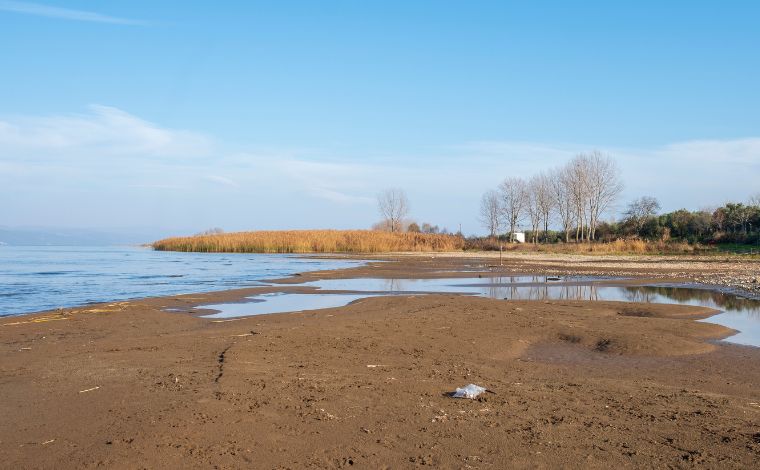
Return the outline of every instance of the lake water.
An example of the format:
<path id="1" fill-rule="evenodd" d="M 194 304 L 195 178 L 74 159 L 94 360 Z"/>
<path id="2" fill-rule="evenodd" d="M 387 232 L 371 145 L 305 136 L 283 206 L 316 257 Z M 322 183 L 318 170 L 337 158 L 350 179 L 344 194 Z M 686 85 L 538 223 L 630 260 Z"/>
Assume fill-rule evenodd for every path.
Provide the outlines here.
<path id="1" fill-rule="evenodd" d="M 292 255 L 228 254 L 160 252 L 140 247 L 34 247 L 0 246 L 0 316 L 21 314 L 63 307 L 79 306 L 90 303 L 220 290 L 259 285 L 261 280 L 284 277 L 300 272 L 349 267 L 362 264 L 358 261 L 318 259 L 308 259 Z"/>

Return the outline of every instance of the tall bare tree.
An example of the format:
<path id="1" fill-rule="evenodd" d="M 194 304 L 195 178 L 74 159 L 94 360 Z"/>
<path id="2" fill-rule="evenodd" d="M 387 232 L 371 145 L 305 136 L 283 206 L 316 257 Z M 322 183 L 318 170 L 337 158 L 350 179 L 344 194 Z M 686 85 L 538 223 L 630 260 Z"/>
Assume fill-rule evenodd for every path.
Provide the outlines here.
<path id="1" fill-rule="evenodd" d="M 541 224 L 542 212 L 539 202 L 539 195 L 541 182 L 539 176 L 533 176 L 526 182 L 526 202 L 525 206 L 531 226 L 531 239 L 535 245 L 538 241 L 538 231 Z"/>
<path id="2" fill-rule="evenodd" d="M 594 151 L 586 157 L 586 165 L 587 199 L 589 222 L 587 237 L 589 241 L 595 238 L 596 230 L 602 215 L 606 213 L 617 200 L 624 188 L 620 175 L 620 171 L 615 161 L 609 156 L 598 151 Z"/>
<path id="3" fill-rule="evenodd" d="M 569 192 L 573 208 L 576 227 L 576 241 L 590 241 L 594 239 L 597 227 L 603 214 L 609 209 L 619 196 L 623 188 L 619 170 L 614 160 L 598 151 L 594 151 L 587 154 L 580 154 L 576 156 L 569 162 L 564 170 L 566 175 Z"/>
<path id="4" fill-rule="evenodd" d="M 584 240 L 586 235 L 586 228 L 589 224 L 588 206 L 587 202 L 589 198 L 589 183 L 588 179 L 589 169 L 589 163 L 587 155 L 580 154 L 575 157 L 567 164 L 566 175 L 570 191 L 571 202 L 573 206 L 576 232 L 575 237 L 576 242 Z"/>
<path id="5" fill-rule="evenodd" d="M 546 242 L 548 238 L 548 229 L 553 211 L 555 206 L 554 199 L 552 196 L 552 190 L 550 177 L 547 173 L 543 172 L 537 176 L 536 193 L 536 201 L 543 223 L 544 241 Z"/>
<path id="6" fill-rule="evenodd" d="M 555 209 L 565 236 L 565 243 L 570 242 L 570 233 L 575 222 L 575 212 L 572 194 L 572 177 L 568 165 L 551 170 L 548 177 L 551 187 L 551 194 L 554 204 Z"/>
<path id="7" fill-rule="evenodd" d="M 502 219 L 503 215 L 498 191 L 493 190 L 489 190 L 482 195 L 480 209 L 480 219 L 482 224 L 489 232 L 491 238 L 495 238 L 497 236 L 502 225 Z"/>
<path id="8" fill-rule="evenodd" d="M 409 211 L 409 202 L 403 190 L 396 188 L 388 189 L 379 194 L 377 198 L 378 209 L 384 220 L 386 226 L 393 232 L 398 232 L 402 230 L 402 221 Z"/>
<path id="9" fill-rule="evenodd" d="M 525 180 L 519 178 L 511 177 L 504 180 L 499 186 L 499 190 L 502 203 L 502 209 L 506 222 L 509 227 L 509 241 L 512 242 L 514 238 L 515 229 L 523 216 L 526 205 L 527 192 Z"/>

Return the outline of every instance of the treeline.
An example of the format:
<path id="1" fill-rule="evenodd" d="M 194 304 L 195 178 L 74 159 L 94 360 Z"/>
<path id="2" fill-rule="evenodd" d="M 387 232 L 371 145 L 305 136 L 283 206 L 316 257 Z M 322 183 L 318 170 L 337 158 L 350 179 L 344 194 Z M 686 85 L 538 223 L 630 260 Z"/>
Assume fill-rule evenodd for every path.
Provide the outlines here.
<path id="1" fill-rule="evenodd" d="M 629 205 L 621 221 L 617 223 L 608 223 L 599 229 L 603 240 L 636 237 L 649 241 L 666 241 L 673 240 L 707 244 L 722 243 L 760 244 L 760 197 L 752 197 L 748 203 L 728 203 L 713 210 L 705 210 L 691 211 L 684 209 L 658 215 L 659 205 L 656 199 L 645 197 L 634 201 Z"/>
<path id="2" fill-rule="evenodd" d="M 599 238 L 598 231 L 604 215 L 614 204 L 622 191 L 623 187 L 619 169 L 615 161 L 607 155 L 595 151 L 587 154 L 579 154 L 563 166 L 535 175 L 528 179 L 513 177 L 506 178 L 497 188 L 486 192 L 481 198 L 480 219 L 492 238 L 497 238 L 503 229 L 508 229 L 506 238 L 512 242 L 517 227 L 527 220 L 531 229 L 528 233 L 532 242 L 549 241 L 550 232 L 549 227 L 558 223 L 564 241 L 591 241 Z"/>

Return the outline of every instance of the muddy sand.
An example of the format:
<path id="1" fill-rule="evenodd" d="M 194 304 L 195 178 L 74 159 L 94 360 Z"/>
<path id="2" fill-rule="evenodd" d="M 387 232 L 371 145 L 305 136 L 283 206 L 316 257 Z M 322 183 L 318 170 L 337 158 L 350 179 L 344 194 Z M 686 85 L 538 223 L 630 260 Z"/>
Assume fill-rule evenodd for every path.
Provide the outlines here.
<path id="1" fill-rule="evenodd" d="M 198 317 L 195 305 L 238 300 L 253 293 L 275 290 L 305 291 L 299 286 L 272 287 L 104 304 L 0 320 L 0 468 L 348 468 L 406 468 L 425 465 L 446 468 L 663 467 L 756 468 L 760 462 L 760 349 L 717 342 L 732 331 L 717 325 L 693 321 L 713 313 L 703 308 L 608 302 L 549 301 L 545 302 L 508 301 L 452 295 L 373 297 L 339 308 L 214 321 Z M 297 280 L 347 276 L 451 276 L 450 269 L 477 271 L 481 266 L 469 259 L 415 258 L 338 272 L 300 275 Z M 471 382 L 492 390 L 475 400 L 451 398 L 448 393 Z"/>

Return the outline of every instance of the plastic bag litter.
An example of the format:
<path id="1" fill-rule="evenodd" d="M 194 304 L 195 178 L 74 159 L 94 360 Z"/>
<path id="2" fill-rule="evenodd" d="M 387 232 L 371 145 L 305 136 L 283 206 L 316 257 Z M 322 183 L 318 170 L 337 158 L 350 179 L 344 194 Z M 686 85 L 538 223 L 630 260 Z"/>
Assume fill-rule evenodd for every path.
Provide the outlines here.
<path id="1" fill-rule="evenodd" d="M 487 390 L 485 388 L 474 384 L 470 384 L 461 388 L 457 388 L 455 392 L 451 396 L 454 398 L 461 398 L 474 399 Z"/>

